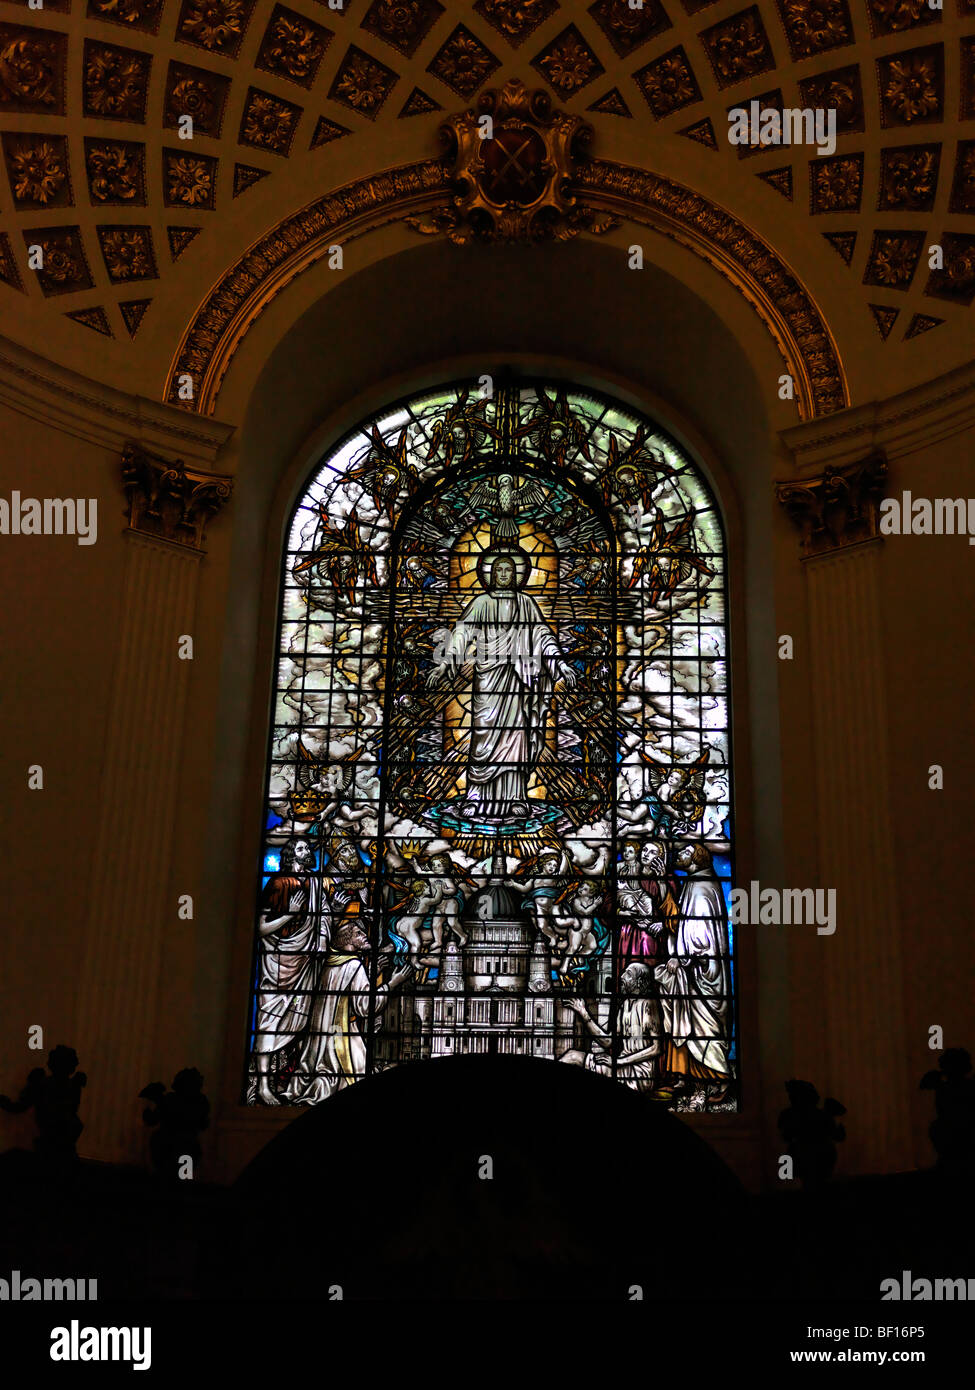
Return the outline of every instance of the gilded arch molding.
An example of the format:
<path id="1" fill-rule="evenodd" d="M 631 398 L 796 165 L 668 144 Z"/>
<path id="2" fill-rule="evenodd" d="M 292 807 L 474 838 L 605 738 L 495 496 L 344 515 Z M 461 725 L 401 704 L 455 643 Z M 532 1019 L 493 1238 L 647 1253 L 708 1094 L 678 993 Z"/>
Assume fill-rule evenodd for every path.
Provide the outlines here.
<path id="1" fill-rule="evenodd" d="M 268 304 L 302 272 L 329 253 L 329 249 L 393 222 L 407 221 L 451 205 L 453 188 L 449 170 L 442 161 L 431 158 L 350 183 L 281 220 L 234 263 L 204 299 L 184 333 L 169 370 L 165 398 L 177 406 L 209 416 L 214 413 L 221 384 L 240 342 Z M 840 411 L 850 403 L 847 382 L 837 347 L 825 318 L 806 287 L 768 243 L 727 210 L 688 187 L 640 168 L 593 158 L 575 169 L 574 186 L 588 207 L 646 226 L 680 243 L 708 262 L 742 294 L 770 332 L 792 379 L 802 421 Z M 180 399 L 180 382 L 186 375 L 193 379 L 193 400 Z M 471 249 L 466 254 L 490 256 L 490 248 Z"/>

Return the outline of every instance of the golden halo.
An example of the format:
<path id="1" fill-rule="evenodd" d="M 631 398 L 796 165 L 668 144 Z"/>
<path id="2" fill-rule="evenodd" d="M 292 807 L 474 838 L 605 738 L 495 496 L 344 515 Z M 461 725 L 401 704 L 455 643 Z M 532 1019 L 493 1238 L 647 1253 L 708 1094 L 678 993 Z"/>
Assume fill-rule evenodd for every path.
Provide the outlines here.
<path id="1" fill-rule="evenodd" d="M 478 556 L 476 568 L 480 583 L 486 591 L 490 591 L 494 565 L 499 558 L 508 558 L 513 562 L 515 569 L 515 589 L 520 590 L 526 586 L 531 570 L 531 563 L 529 557 L 523 549 L 515 543 L 501 543 L 492 544 Z"/>

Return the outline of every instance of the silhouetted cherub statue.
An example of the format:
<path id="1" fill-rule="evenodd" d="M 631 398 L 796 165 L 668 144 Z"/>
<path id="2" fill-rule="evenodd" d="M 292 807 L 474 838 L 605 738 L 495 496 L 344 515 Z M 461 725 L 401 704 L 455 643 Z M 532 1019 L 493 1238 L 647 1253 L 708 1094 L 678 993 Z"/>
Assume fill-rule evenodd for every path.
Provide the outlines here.
<path id="1" fill-rule="evenodd" d="M 836 1119 L 847 1112 L 845 1107 L 833 1098 L 826 1098 L 820 1110 L 817 1089 L 810 1082 L 793 1079 L 785 1083 L 791 1106 L 780 1112 L 778 1128 L 794 1161 L 795 1175 L 805 1189 L 823 1186 L 829 1180 L 837 1159 L 836 1142 L 846 1139 L 845 1129 Z"/>
<path id="2" fill-rule="evenodd" d="M 185 1068 L 175 1076 L 171 1092 L 167 1092 L 163 1082 L 152 1083 L 140 1092 L 140 1097 L 152 1102 L 143 1113 L 144 1122 L 150 1126 L 159 1126 L 149 1142 L 154 1171 L 161 1177 L 176 1178 L 188 1176 L 180 1171 L 181 1161 L 187 1157 L 192 1159 L 194 1171 L 203 1153 L 198 1135 L 209 1126 L 210 1105 L 202 1090 L 204 1078 L 196 1068 Z"/>
<path id="3" fill-rule="evenodd" d="M 939 1165 L 970 1165 L 975 1163 L 975 1078 L 971 1077 L 972 1060 L 968 1050 L 961 1048 L 952 1048 L 943 1052 L 939 1060 L 939 1069 L 927 1072 L 920 1082 L 920 1088 L 934 1090 L 936 1117 L 929 1129 L 930 1138 L 937 1154 Z"/>
<path id="4" fill-rule="evenodd" d="M 48 1168 L 58 1170 L 69 1168 L 77 1162 L 76 1143 L 84 1127 L 77 1114 L 83 1089 L 87 1083 L 86 1074 L 77 1071 L 79 1058 L 73 1048 L 62 1044 L 53 1048 L 48 1055 L 49 1076 L 41 1067 L 32 1070 L 17 1102 L 4 1095 L 0 1095 L 0 1109 L 13 1114 L 23 1113 L 33 1108 L 38 1133 L 33 1146 L 39 1160 Z"/>

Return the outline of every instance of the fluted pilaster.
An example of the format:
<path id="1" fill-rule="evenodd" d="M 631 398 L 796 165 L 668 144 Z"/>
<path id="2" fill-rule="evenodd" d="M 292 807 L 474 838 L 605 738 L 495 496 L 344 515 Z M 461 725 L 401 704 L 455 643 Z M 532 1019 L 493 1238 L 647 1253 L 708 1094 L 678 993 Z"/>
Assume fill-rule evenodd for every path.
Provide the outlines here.
<path id="1" fill-rule="evenodd" d="M 810 633 L 820 875 L 822 886 L 836 889 L 836 932 L 821 938 L 825 970 L 825 1022 L 829 1063 L 828 1091 L 848 1106 L 849 1118 L 843 1165 L 856 1171 L 888 1171 L 912 1166 L 901 952 L 893 843 L 889 815 L 888 728 L 878 573 L 882 552 L 880 542 L 870 542 L 818 556 L 806 562 Z"/>
<path id="2" fill-rule="evenodd" d="M 183 730 L 192 661 L 180 659 L 179 638 L 193 633 L 205 525 L 231 495 L 230 479 L 199 472 L 128 445 L 122 455 L 122 478 L 129 500 L 129 528 L 125 534 L 120 620 L 109 707 L 94 859 L 88 899 L 85 955 L 78 991 L 76 1046 L 90 1080 L 84 1107 L 85 1132 L 79 1145 L 83 1154 L 111 1160 L 130 1159 L 140 1152 L 141 1111 L 137 1096 L 151 1077 L 163 942 L 178 916 L 172 885 L 172 849 L 182 761 Z"/>
<path id="3" fill-rule="evenodd" d="M 162 941 L 177 912 L 170 892 L 171 850 L 180 768 L 180 745 L 191 663 L 178 659 L 178 638 L 192 630 L 201 553 L 131 532 L 127 536 L 118 655 L 111 697 L 107 746 L 100 796 L 100 818 L 89 898 L 85 962 L 79 986 L 77 1048 L 91 1079 L 85 1102 L 86 1131 L 80 1148 L 84 1154 L 116 1160 L 130 1157 L 141 1120 L 137 1094 L 147 1082 L 156 1021 L 156 1005 Z"/>

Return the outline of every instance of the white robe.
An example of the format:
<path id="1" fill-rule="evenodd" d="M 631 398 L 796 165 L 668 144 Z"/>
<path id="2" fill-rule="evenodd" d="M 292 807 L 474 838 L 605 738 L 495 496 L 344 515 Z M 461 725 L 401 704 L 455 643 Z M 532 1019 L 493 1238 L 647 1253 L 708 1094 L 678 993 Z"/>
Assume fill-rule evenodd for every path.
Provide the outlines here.
<path id="1" fill-rule="evenodd" d="M 544 740 L 547 702 L 553 687 L 552 665 L 560 660 L 559 647 L 534 598 L 517 591 L 500 591 L 476 596 L 457 623 L 444 657 L 455 669 L 467 659 L 470 643 L 475 642 L 475 665 L 471 711 L 471 732 L 466 774 L 468 798 L 483 803 L 487 815 L 503 815 L 512 801 L 526 800 L 529 775 L 539 760 Z"/>
<path id="2" fill-rule="evenodd" d="M 679 924 L 671 956 L 679 962 L 675 973 L 668 973 L 666 963 L 656 967 L 655 974 L 660 990 L 665 1026 L 676 1047 L 686 1046 L 689 1053 L 699 1064 L 723 1075 L 731 1074 L 728 1057 L 731 1017 L 731 1006 L 727 932 L 724 900 L 720 885 L 714 878 L 702 874 L 687 876 L 679 902 Z"/>
<path id="3" fill-rule="evenodd" d="M 367 964 L 357 955 L 331 954 L 325 960 L 311 1012 L 307 1038 L 297 1064 L 297 1069 L 289 1087 L 289 1098 L 293 1103 L 315 1104 L 365 1076 L 367 1060 L 365 1033 L 369 1025 L 370 984 Z M 375 999 L 376 1017 L 385 1005 L 387 989 L 378 984 Z"/>
<path id="4" fill-rule="evenodd" d="M 280 931 L 261 939 L 259 963 L 258 1002 L 255 1036 L 255 1051 L 265 1053 L 278 1051 L 302 1033 L 308 1020 L 321 952 L 327 943 L 321 934 L 328 928 L 321 917 L 319 883 L 314 875 L 300 876 L 308 897 L 303 915 L 290 923 L 287 936 Z M 273 906 L 273 892 L 266 908 L 272 915 L 288 911 L 289 904 L 283 903 Z M 276 876 L 279 882 L 290 877 L 283 874 Z"/>

